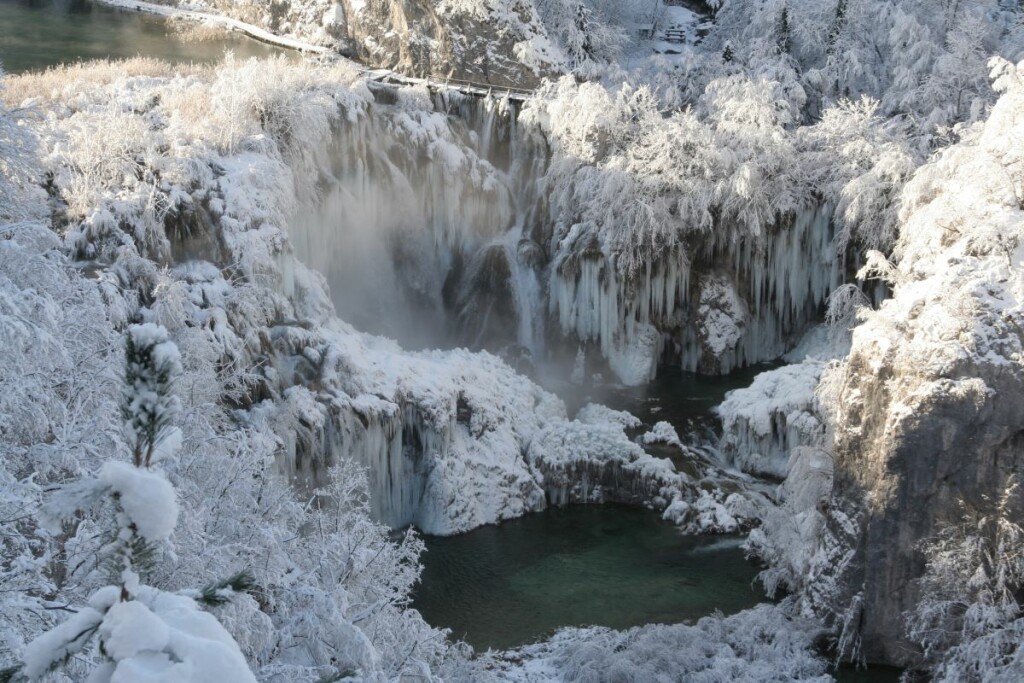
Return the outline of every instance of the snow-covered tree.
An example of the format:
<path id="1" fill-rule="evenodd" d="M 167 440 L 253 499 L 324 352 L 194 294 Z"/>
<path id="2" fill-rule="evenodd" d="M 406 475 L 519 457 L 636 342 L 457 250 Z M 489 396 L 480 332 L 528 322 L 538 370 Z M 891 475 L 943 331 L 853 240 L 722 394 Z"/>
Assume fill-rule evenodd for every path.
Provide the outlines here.
<path id="1" fill-rule="evenodd" d="M 0 67 L 0 222 L 23 220 L 30 216 L 32 203 L 28 199 L 37 170 L 34 153 L 35 149 L 35 140 L 26 127 L 19 125 L 19 117 L 24 114 L 13 110 L 4 102 L 3 93 L 4 71 Z"/>
<path id="2" fill-rule="evenodd" d="M 1024 613 L 1019 598 L 1024 582 L 1024 532 L 1014 511 L 1019 509 L 1019 492 L 1015 484 L 1010 484 L 999 501 L 987 511 L 965 509 L 962 522 L 944 527 L 923 548 L 928 567 L 920 582 L 921 597 L 914 610 L 907 615 L 908 635 L 923 649 L 923 664 L 930 669 L 936 681 L 974 683 L 985 681 L 1020 679 L 1024 674 L 1024 652 L 1020 646 L 1024 637 Z"/>
<path id="3" fill-rule="evenodd" d="M 839 229 L 836 239 L 841 252 L 853 242 L 867 249 L 891 249 L 897 236 L 898 215 L 902 188 L 920 161 L 910 147 L 908 130 L 897 120 L 886 119 L 879 114 L 880 103 L 874 99 L 865 97 L 856 102 L 843 100 L 826 110 L 818 123 L 800 130 L 801 145 L 810 180 L 822 196 L 835 203 L 835 216 Z"/>
<path id="4" fill-rule="evenodd" d="M 789 3 L 779 0 L 725 0 L 717 13 L 709 44 L 719 51 L 729 44 L 738 62 L 752 73 L 783 60 L 794 66 L 807 95 L 807 113 L 815 117 L 841 99 L 857 100 L 866 95 L 880 101 L 882 115 L 908 117 L 917 127 L 923 142 L 930 144 L 936 128 L 975 119 L 995 100 L 985 77 L 985 61 L 994 54 L 1015 60 L 1021 56 L 1020 8 L 993 0 L 936 3 L 930 0 L 830 0 L 825 2 Z"/>
<path id="5" fill-rule="evenodd" d="M 102 465 L 94 478 L 83 479 L 64 487 L 43 507 L 44 522 L 56 532 L 84 512 L 101 507 L 109 524 L 100 554 L 113 583 L 97 590 L 73 616 L 25 646 L 23 676 L 35 680 L 96 641 L 102 662 L 88 676 L 89 683 L 164 681 L 168 680 L 248 683 L 255 681 L 237 644 L 212 615 L 202 610 L 197 599 L 215 603 L 227 599 L 232 588 L 242 588 L 248 583 L 242 576 L 191 594 L 165 592 L 142 582 L 167 544 L 179 518 L 175 489 L 157 464 L 172 457 L 180 441 L 180 432 L 171 426 L 178 411 L 178 402 L 170 393 L 171 380 L 180 369 L 180 356 L 164 328 L 150 323 L 130 327 L 126 336 L 126 376 L 122 410 L 132 462 L 112 458 Z"/>

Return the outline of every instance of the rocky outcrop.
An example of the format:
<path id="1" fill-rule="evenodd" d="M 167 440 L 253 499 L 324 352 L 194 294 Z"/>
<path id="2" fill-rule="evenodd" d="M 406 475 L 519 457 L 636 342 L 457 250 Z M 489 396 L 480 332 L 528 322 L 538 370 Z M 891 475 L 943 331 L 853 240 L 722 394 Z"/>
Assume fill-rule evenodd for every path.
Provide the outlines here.
<path id="1" fill-rule="evenodd" d="M 288 36 L 333 49 L 373 68 L 393 69 L 408 76 L 444 78 L 448 77 L 501 87 L 534 88 L 543 74 L 513 58 L 516 44 L 521 38 L 496 21 L 451 9 L 430 0 L 254 0 L 242 3 L 231 0 L 154 0 L 159 3 L 210 12 L 249 23 L 279 35 Z"/>
<path id="2" fill-rule="evenodd" d="M 947 376 L 908 375 L 898 367 L 898 353 L 883 354 L 880 366 L 877 346 L 856 348 L 848 364 L 840 431 L 835 441 L 835 498 L 855 502 L 863 512 L 862 531 L 846 583 L 849 593 L 862 592 L 860 614 L 862 650 L 867 659 L 905 665 L 913 661 L 914 648 L 904 640 L 904 613 L 914 607 L 919 596 L 914 581 L 923 574 L 925 560 L 920 543 L 934 535 L 941 524 L 955 524 L 962 518 L 961 504 L 969 510 L 992 511 L 1012 475 L 1024 473 L 1024 418 L 1019 410 L 1024 401 L 1024 380 L 1017 369 L 969 361 L 951 366 Z"/>
<path id="3" fill-rule="evenodd" d="M 851 605 L 843 620 L 849 643 L 869 661 L 906 665 L 914 664 L 917 650 L 905 637 L 904 614 L 920 600 L 917 580 L 925 570 L 925 545 L 943 526 L 960 523 L 966 514 L 992 512 L 1014 476 L 1024 474 L 1024 370 L 1021 363 L 1024 346 L 1024 250 L 1020 246 L 1024 231 L 1024 176 L 1020 141 L 1024 135 L 1024 93 L 1018 68 L 1003 62 L 997 86 L 1007 90 L 986 124 L 968 132 L 965 140 L 922 169 L 906 189 L 902 213 L 901 262 L 887 275 L 895 284 L 895 295 L 855 330 L 851 354 L 841 373 L 835 419 L 834 484 L 830 506 L 850 511 L 858 523 L 845 567 L 828 569 L 838 579 L 838 604 Z M 833 522 L 823 545 L 847 533 Z"/>

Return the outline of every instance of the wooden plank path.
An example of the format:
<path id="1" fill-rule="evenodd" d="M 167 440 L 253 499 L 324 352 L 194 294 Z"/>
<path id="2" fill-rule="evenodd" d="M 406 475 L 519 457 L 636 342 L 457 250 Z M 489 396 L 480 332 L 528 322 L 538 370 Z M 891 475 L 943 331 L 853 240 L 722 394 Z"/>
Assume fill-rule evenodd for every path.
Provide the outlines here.
<path id="1" fill-rule="evenodd" d="M 240 32 L 262 42 L 306 53 L 321 55 L 348 62 L 367 79 L 375 82 L 398 85 L 423 85 L 432 90 L 452 90 L 473 96 L 524 101 L 532 97 L 532 90 L 474 82 L 463 79 L 431 76 L 422 78 L 407 76 L 388 69 L 375 69 L 346 58 L 329 48 L 316 45 L 285 36 L 278 35 L 256 26 L 224 16 L 135 0 L 95 0 L 96 2 L 116 8 L 168 17 L 179 17 Z"/>
<path id="2" fill-rule="evenodd" d="M 462 79 L 443 77 L 428 77 L 422 78 L 405 76 L 396 72 L 384 69 L 375 70 L 361 67 L 361 71 L 369 80 L 382 83 L 401 85 L 425 85 L 428 89 L 439 90 L 452 90 L 473 96 L 524 101 L 530 98 L 534 94 L 532 90 L 480 83 Z"/>

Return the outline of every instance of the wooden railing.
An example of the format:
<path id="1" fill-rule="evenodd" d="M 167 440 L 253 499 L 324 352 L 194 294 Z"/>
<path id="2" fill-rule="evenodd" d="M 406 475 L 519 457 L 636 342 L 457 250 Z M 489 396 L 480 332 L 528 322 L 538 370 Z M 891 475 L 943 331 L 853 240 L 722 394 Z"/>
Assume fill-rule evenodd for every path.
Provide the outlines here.
<path id="1" fill-rule="evenodd" d="M 524 101 L 528 99 L 534 94 L 535 90 L 475 82 L 470 80 L 448 77 L 429 76 L 425 77 L 412 77 L 401 74 L 388 69 L 372 69 L 364 67 L 359 70 L 370 80 L 399 85 L 424 85 L 428 88 L 438 90 L 442 89 L 455 90 L 469 95 Z"/>

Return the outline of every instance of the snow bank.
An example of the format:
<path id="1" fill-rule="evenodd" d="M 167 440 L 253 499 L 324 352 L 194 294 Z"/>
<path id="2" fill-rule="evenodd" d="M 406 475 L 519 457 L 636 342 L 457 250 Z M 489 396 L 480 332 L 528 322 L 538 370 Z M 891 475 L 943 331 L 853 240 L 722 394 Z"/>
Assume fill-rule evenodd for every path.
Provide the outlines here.
<path id="1" fill-rule="evenodd" d="M 826 683 L 833 680 L 826 672 L 827 662 L 814 651 L 813 641 L 820 633 L 814 623 L 789 617 L 782 606 L 762 605 L 728 617 L 716 615 L 702 618 L 694 625 L 649 625 L 622 631 L 599 628 L 569 628 L 558 631 L 550 640 L 505 654 L 499 662 L 498 679 L 515 683 L 540 683 L 544 681 L 574 682 L 615 680 L 624 683 L 643 683 L 657 681 L 682 683 L 728 681 L 751 683 L 803 681 L 809 683 Z"/>

